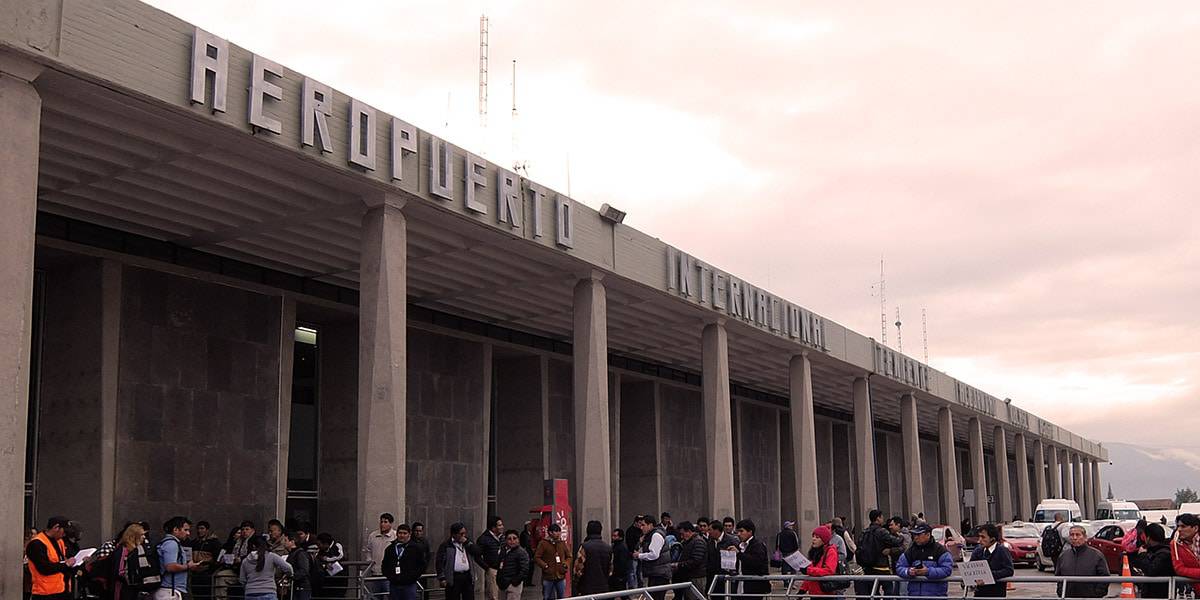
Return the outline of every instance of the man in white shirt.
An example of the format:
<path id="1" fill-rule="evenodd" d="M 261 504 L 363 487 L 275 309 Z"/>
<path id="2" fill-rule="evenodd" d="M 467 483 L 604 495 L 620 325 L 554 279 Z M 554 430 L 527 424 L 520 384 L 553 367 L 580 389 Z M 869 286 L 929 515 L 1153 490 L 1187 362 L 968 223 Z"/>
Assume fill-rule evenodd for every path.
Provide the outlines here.
<path id="1" fill-rule="evenodd" d="M 445 589 L 445 600 L 474 600 L 474 581 L 471 572 L 470 558 L 479 554 L 476 545 L 469 542 L 467 528 L 463 523 L 455 523 L 450 526 L 450 536 L 438 549 L 435 560 L 435 567 L 438 581 Z"/>
<path id="2" fill-rule="evenodd" d="M 656 525 L 654 517 L 650 515 L 645 515 L 637 522 L 643 533 L 642 542 L 639 550 L 633 553 L 633 558 L 639 562 L 641 572 L 645 578 L 647 587 L 670 584 L 671 572 L 671 564 L 669 549 L 665 547 L 666 537 L 665 531 Z M 666 590 L 649 594 L 655 600 L 663 600 L 666 594 Z"/>
<path id="3" fill-rule="evenodd" d="M 369 576 L 380 576 L 382 559 L 388 546 L 395 540 L 396 534 L 393 528 L 394 518 L 390 513 L 382 513 L 379 518 L 379 528 L 369 534 L 362 549 L 363 560 L 373 563 L 369 566 Z"/>

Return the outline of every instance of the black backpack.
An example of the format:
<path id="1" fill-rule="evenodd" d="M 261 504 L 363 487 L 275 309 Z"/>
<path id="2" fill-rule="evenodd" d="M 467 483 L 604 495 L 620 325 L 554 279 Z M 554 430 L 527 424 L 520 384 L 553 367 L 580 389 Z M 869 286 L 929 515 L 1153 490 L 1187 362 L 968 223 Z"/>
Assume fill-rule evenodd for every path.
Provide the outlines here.
<path id="1" fill-rule="evenodd" d="M 1064 546 L 1062 537 L 1055 525 L 1049 525 L 1042 534 L 1041 545 L 1043 555 L 1052 559 L 1058 557 Z"/>
<path id="2" fill-rule="evenodd" d="M 856 559 L 859 565 L 865 569 L 875 566 L 882 555 L 874 528 L 869 528 L 864 530 L 857 542 Z"/>

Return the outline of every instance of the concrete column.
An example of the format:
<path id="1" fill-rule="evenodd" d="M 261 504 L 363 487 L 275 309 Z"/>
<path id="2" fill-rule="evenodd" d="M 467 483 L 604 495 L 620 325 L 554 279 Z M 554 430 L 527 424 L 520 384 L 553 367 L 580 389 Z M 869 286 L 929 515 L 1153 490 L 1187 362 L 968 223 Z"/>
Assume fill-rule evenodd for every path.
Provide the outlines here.
<path id="1" fill-rule="evenodd" d="M 387 196 L 365 213 L 361 235 L 358 391 L 358 473 L 357 510 L 360 523 L 358 548 L 365 542 L 367 532 L 377 528 L 379 514 L 388 511 L 404 521 L 406 512 L 407 370 L 406 220 L 401 210 L 405 201 L 395 196 Z"/>
<path id="2" fill-rule="evenodd" d="M 708 510 L 715 515 L 735 515 L 734 492 L 733 453 L 727 335 L 723 320 L 705 326 L 702 335 L 702 389 L 706 444 Z"/>
<path id="3" fill-rule="evenodd" d="M 620 508 L 620 474 L 621 418 L 620 414 L 621 398 L 621 373 L 612 373 L 610 377 L 609 390 L 609 415 L 611 487 L 611 517 L 614 522 L 603 524 L 608 528 L 620 526 L 622 522 Z"/>
<path id="4" fill-rule="evenodd" d="M 22 563 L 23 545 L 18 532 L 23 531 L 24 509 L 24 482 L 30 365 L 33 279 L 41 101 L 32 83 L 41 68 L 24 62 L 9 64 L 7 55 L 0 55 L 0 120 L 4 141 L 0 146 L 0 243 L 0 323 L 0 472 L 5 474 L 0 498 L 0 561 L 5 567 L 0 575 L 0 598 L 19 598 L 22 593 L 22 570 L 16 567 Z"/>
<path id="5" fill-rule="evenodd" d="M 1022 520 L 1032 520 L 1033 510 L 1031 503 L 1031 493 L 1029 475 L 1029 465 L 1027 453 L 1025 435 L 1018 431 L 1014 437 L 1016 472 L 1018 495 L 1018 503 L 1017 510 Z"/>
<path id="6" fill-rule="evenodd" d="M 865 512 L 878 507 L 873 422 L 869 381 L 867 377 L 859 377 L 854 379 L 852 386 L 854 407 L 854 413 L 859 499 L 860 512 Z"/>
<path id="7" fill-rule="evenodd" d="M 1002 426 L 996 425 L 993 431 L 993 449 L 995 454 L 997 487 L 995 491 L 997 511 L 996 522 L 1002 522 L 1007 521 L 1013 517 L 1013 508 L 1011 498 L 1010 472 L 1008 466 L 1006 432 Z"/>
<path id="8" fill-rule="evenodd" d="M 1057 448 L 1051 445 L 1046 448 L 1047 452 L 1049 479 L 1049 497 L 1054 498 L 1064 498 L 1062 471 L 1059 464 L 1059 452 Z"/>
<path id="9" fill-rule="evenodd" d="M 279 368 L 277 426 L 275 515 L 286 515 L 287 479 L 289 463 L 291 412 L 296 320 L 296 304 L 293 298 L 282 297 L 280 301 L 281 318 L 278 342 L 280 355 Z"/>
<path id="10" fill-rule="evenodd" d="M 1102 487 L 1101 483 L 1099 462 L 1093 459 L 1090 466 L 1092 473 L 1092 491 L 1095 502 L 1092 509 L 1094 510 L 1103 497 L 1102 492 Z"/>
<path id="11" fill-rule="evenodd" d="M 975 505 L 972 517 L 972 524 L 977 525 L 988 522 L 988 511 L 986 478 L 981 423 L 978 418 L 972 417 L 968 423 L 969 455 L 971 463 L 972 483 L 975 496 Z"/>
<path id="12" fill-rule="evenodd" d="M 1071 460 L 1071 455 L 1066 449 L 1062 449 L 1061 452 L 1060 462 L 1062 463 L 1063 479 L 1063 485 L 1064 497 L 1069 500 L 1075 500 L 1074 469 Z"/>
<path id="13" fill-rule="evenodd" d="M 100 538 L 104 540 L 113 539 L 117 525 L 114 506 L 116 478 L 115 470 L 118 423 L 118 389 L 121 309 L 123 266 L 114 260 L 106 259 L 101 262 L 102 277 L 101 284 L 101 403 L 101 445 L 99 458 L 100 470 L 100 516 L 99 528 Z"/>
<path id="14" fill-rule="evenodd" d="M 941 471 L 940 476 L 942 493 L 946 503 L 946 513 L 943 517 L 944 522 L 957 528 L 961 522 L 960 499 L 960 492 L 958 482 L 958 472 L 955 445 L 955 438 L 952 411 L 947 407 L 941 407 L 938 413 L 939 448 Z"/>
<path id="15" fill-rule="evenodd" d="M 575 285 L 573 312 L 573 353 L 574 375 L 573 382 L 575 441 L 575 478 L 578 522 L 586 523 L 590 520 L 598 520 L 606 526 L 611 526 L 610 445 L 606 292 L 599 273 L 595 272 L 590 276 L 582 279 Z"/>
<path id="16" fill-rule="evenodd" d="M 795 479 L 796 517 L 799 521 L 798 531 L 812 531 L 818 524 L 820 512 L 818 492 L 816 442 L 811 365 L 807 351 L 791 358 L 789 367 L 790 383 L 790 413 L 792 437 L 792 456 L 796 475 Z"/>
<path id="17" fill-rule="evenodd" d="M 1085 518 L 1094 520 L 1097 501 L 1093 496 L 1093 474 L 1089 460 L 1082 461 L 1082 479 L 1084 483 L 1084 489 L 1082 495 L 1086 502 L 1086 506 L 1084 509 Z"/>
<path id="18" fill-rule="evenodd" d="M 1084 483 L 1084 463 L 1080 462 L 1078 453 L 1070 455 L 1070 470 L 1072 470 L 1072 481 L 1074 482 L 1075 502 L 1079 502 L 1079 508 L 1084 511 L 1085 516 L 1087 513 L 1087 496 L 1086 492 L 1087 488 Z"/>
<path id="19" fill-rule="evenodd" d="M 1038 502 L 1048 497 L 1048 491 L 1046 477 L 1045 446 L 1040 438 L 1034 441 L 1034 471 L 1036 487 L 1036 499 Z"/>
<path id="20" fill-rule="evenodd" d="M 911 392 L 901 395 L 900 405 L 905 475 L 905 494 L 909 514 L 925 513 L 924 504 L 924 489 L 921 466 L 921 458 L 918 425 L 917 405 L 915 397 Z"/>

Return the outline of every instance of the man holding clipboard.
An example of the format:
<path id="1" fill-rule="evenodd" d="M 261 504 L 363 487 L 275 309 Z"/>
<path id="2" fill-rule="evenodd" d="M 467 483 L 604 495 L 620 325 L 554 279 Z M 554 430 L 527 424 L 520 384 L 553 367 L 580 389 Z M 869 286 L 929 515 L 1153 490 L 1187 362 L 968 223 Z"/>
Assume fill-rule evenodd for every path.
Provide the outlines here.
<path id="1" fill-rule="evenodd" d="M 971 556 L 971 562 L 981 562 L 986 564 L 990 573 L 990 582 L 985 579 L 976 579 L 974 582 L 976 586 L 975 597 L 998 598 L 1006 597 L 1006 584 L 998 581 L 1014 575 L 1014 565 L 1011 554 L 1006 546 L 1001 542 L 999 528 L 994 524 L 988 523 L 979 527 L 979 542 Z"/>

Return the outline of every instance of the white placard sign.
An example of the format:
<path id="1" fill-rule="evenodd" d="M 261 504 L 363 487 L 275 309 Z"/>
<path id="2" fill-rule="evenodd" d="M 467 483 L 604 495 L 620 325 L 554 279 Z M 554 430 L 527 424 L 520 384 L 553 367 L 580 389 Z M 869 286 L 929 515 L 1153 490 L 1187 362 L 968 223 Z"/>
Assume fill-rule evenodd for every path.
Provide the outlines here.
<path id="1" fill-rule="evenodd" d="M 798 551 L 797 551 L 782 558 L 790 567 L 796 571 L 799 571 L 804 568 L 809 566 L 813 563 L 808 559 L 806 555 Z"/>
<path id="2" fill-rule="evenodd" d="M 961 576 L 968 584 L 981 581 L 985 584 L 990 585 L 996 583 L 988 562 L 983 560 L 979 561 L 966 561 L 961 563 L 960 572 Z"/>

